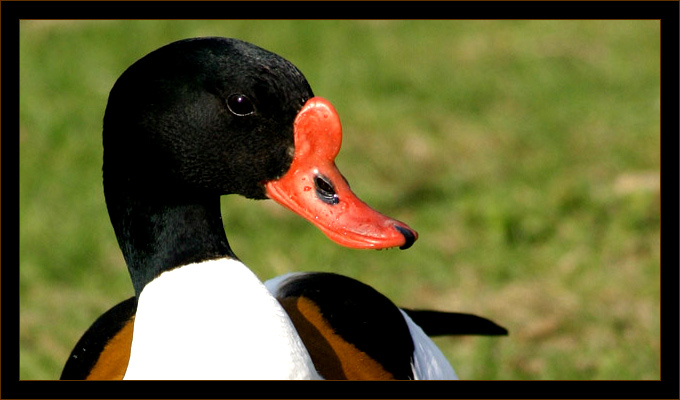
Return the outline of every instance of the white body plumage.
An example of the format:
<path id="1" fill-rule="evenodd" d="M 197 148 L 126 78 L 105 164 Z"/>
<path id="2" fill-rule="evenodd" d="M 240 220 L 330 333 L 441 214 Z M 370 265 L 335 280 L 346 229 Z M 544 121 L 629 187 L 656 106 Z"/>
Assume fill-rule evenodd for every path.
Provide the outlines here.
<path id="1" fill-rule="evenodd" d="M 236 380 L 259 379 L 320 379 L 303 344 L 287 314 L 258 278 L 241 262 L 226 258 L 179 267 L 163 273 L 146 286 L 139 297 L 129 364 L 124 379 L 232 379 Z"/>

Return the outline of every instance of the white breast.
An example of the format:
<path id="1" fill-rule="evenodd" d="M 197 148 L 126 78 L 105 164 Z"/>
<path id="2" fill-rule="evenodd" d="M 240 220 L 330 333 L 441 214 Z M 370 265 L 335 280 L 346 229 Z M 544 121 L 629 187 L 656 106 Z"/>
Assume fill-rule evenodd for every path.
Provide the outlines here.
<path id="1" fill-rule="evenodd" d="M 167 379 L 180 380 L 233 379 L 237 380 L 258 379 L 274 380 L 293 379 L 320 379 L 308 353 L 286 313 L 257 277 L 241 262 L 231 259 L 220 259 L 180 267 L 163 273 L 144 288 L 139 297 L 129 364 L 124 379 Z"/>

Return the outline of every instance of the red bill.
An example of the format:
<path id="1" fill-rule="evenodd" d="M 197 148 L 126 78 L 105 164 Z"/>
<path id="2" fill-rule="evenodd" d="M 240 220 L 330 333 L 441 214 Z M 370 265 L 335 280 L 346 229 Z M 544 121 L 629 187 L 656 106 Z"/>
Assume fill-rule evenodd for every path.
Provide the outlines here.
<path id="1" fill-rule="evenodd" d="M 339 117 L 334 108 L 326 99 L 315 97 L 308 100 L 296 117 L 294 124 L 294 134 L 295 152 L 293 161 L 287 173 L 278 179 L 267 182 L 265 186 L 268 197 L 291 210 L 314 224 L 333 241 L 347 247 L 363 249 L 380 249 L 393 247 L 408 248 L 414 243 L 418 236 L 408 225 L 379 213 L 360 200 L 351 190 L 347 182 L 336 166 L 334 160 L 340 149 L 342 138 L 342 130 Z"/>

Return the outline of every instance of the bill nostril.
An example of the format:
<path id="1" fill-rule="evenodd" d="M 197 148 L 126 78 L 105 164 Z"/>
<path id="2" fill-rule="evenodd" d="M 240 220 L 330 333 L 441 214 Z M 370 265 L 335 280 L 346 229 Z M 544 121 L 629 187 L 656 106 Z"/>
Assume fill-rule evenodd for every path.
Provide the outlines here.
<path id="1" fill-rule="evenodd" d="M 335 189 L 332 184 L 327 178 L 322 175 L 318 174 L 314 179 L 317 195 L 321 200 L 330 205 L 334 205 L 339 203 L 339 198 L 335 191 Z"/>
<path id="2" fill-rule="evenodd" d="M 417 234 L 413 231 L 409 229 L 396 225 L 395 224 L 395 228 L 403 235 L 405 239 L 405 243 L 402 246 L 398 247 L 402 250 L 408 249 L 409 248 L 413 245 L 417 238 Z"/>

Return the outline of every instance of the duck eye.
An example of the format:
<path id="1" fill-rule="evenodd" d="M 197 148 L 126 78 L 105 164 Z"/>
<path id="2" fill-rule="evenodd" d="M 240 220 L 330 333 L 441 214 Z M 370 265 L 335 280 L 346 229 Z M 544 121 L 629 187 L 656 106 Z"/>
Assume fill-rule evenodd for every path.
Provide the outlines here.
<path id="1" fill-rule="evenodd" d="M 242 94 L 233 94 L 228 97 L 227 102 L 227 106 L 230 111 L 235 115 L 240 116 L 245 116 L 254 113 L 254 108 L 253 104 L 250 99 L 246 96 Z"/>

